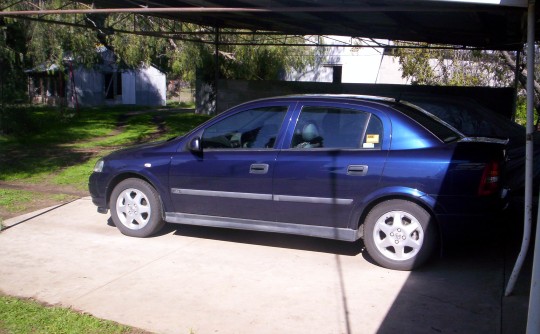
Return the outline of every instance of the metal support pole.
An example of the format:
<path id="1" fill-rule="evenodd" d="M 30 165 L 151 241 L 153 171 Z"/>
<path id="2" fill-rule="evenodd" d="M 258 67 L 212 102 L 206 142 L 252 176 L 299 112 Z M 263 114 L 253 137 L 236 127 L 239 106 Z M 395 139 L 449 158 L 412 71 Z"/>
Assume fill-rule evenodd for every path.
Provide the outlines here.
<path id="1" fill-rule="evenodd" d="M 540 228 L 538 228 L 540 225 L 540 210 L 538 210 L 537 222 L 536 229 L 536 235 L 534 251 L 533 270 L 531 280 L 531 287 L 529 299 L 528 317 L 526 334 L 540 334 Z M 540 197 L 539 199 L 539 205 L 540 203 Z"/>
<path id="2" fill-rule="evenodd" d="M 527 96 L 527 113 L 526 136 L 525 184 L 524 226 L 521 249 L 511 275 L 505 292 L 505 296 L 509 296 L 512 292 L 520 272 L 528 250 L 531 232 L 532 212 L 533 154 L 534 115 L 534 61 L 535 15 L 534 11 L 535 5 L 535 0 L 529 0 L 528 15 L 527 46 L 527 82 L 526 86 Z"/>
<path id="3" fill-rule="evenodd" d="M 534 253 L 530 295 L 529 300 L 527 327 L 526 334 L 540 334 L 540 227 L 540 210 L 538 210 L 536 229 Z M 528 22 L 535 22 L 535 0 L 529 0 L 529 11 Z M 535 29 L 534 24 L 528 23 L 528 43 L 532 45 L 534 51 L 534 35 Z M 531 64 L 530 70 L 528 65 L 528 80 L 527 85 L 532 87 L 533 83 L 534 64 L 531 60 Z M 527 108 L 529 108 L 529 101 L 532 105 L 533 100 L 532 98 L 533 94 L 530 94 L 531 98 L 527 100 Z M 528 181 L 532 183 L 532 178 Z M 540 196 L 539 198 L 539 205 L 540 203 Z M 530 80 L 529 77 L 533 77 Z"/>
<path id="4" fill-rule="evenodd" d="M 215 75 L 214 79 L 215 83 L 214 87 L 215 91 L 215 109 L 214 113 L 217 114 L 218 112 L 218 92 L 219 70 L 219 47 L 220 31 L 219 27 L 216 27 L 215 40 L 215 71 L 214 75 Z"/>

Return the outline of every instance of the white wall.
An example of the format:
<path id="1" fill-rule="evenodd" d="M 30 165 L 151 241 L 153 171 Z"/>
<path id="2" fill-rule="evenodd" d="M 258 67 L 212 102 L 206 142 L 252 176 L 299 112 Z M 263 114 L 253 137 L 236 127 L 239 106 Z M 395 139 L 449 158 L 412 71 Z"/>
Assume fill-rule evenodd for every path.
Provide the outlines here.
<path id="1" fill-rule="evenodd" d="M 317 61 L 315 66 L 309 68 L 302 72 L 290 71 L 285 75 L 285 80 L 292 81 L 332 82 L 333 74 L 333 70 L 332 66 L 342 66 L 342 83 L 377 83 L 400 84 L 407 84 L 406 80 L 401 78 L 401 72 L 399 63 L 395 57 L 383 55 L 383 48 L 379 47 L 373 42 L 372 46 L 366 45 L 362 47 L 330 47 L 326 48 L 326 57 Z M 350 43 L 350 37 L 332 36 L 331 39 L 325 39 L 324 43 L 329 44 L 336 44 L 341 43 L 346 44 Z"/>
<path id="2" fill-rule="evenodd" d="M 77 67 L 73 72 L 75 84 L 75 91 L 77 96 L 77 100 L 76 102 L 72 94 L 72 83 L 70 77 L 66 82 L 66 95 L 69 107 L 75 107 L 75 102 L 80 106 L 93 106 L 102 104 L 104 100 L 103 85 L 103 77 L 102 73 L 92 70 L 85 69 L 81 67 Z"/>
<path id="3" fill-rule="evenodd" d="M 139 105 L 158 105 L 162 106 L 166 105 L 166 75 L 154 67 L 150 66 L 151 67 L 143 68 L 137 73 L 136 84 L 136 103 Z"/>
<path id="4" fill-rule="evenodd" d="M 127 71 L 122 73 L 122 104 L 136 104 L 136 96 L 135 91 L 136 75 L 134 71 Z"/>

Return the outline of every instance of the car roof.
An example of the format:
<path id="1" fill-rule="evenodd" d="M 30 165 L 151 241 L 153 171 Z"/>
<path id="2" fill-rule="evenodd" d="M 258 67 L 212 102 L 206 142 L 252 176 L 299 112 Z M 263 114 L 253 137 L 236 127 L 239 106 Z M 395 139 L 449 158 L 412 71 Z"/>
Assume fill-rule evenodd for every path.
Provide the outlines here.
<path id="1" fill-rule="evenodd" d="M 387 104 L 399 102 L 396 99 L 387 97 L 368 95 L 344 94 L 291 94 L 293 95 L 288 95 L 272 97 L 258 99 L 250 102 L 258 102 L 280 100 L 313 100 L 338 101 L 344 101 L 348 100 L 353 101 L 380 102 L 386 102 Z"/>

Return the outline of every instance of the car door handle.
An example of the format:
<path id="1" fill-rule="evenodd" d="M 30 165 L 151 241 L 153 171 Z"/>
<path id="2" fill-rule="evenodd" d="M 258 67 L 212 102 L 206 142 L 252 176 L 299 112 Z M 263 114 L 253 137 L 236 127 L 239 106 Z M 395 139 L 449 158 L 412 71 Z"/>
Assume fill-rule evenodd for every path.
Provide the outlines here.
<path id="1" fill-rule="evenodd" d="M 368 166 L 366 165 L 349 165 L 347 168 L 347 175 L 356 176 L 364 176 L 367 174 L 368 170 Z"/>
<path id="2" fill-rule="evenodd" d="M 269 166 L 268 164 L 252 164 L 250 167 L 250 173 L 253 174 L 265 174 L 268 172 Z"/>

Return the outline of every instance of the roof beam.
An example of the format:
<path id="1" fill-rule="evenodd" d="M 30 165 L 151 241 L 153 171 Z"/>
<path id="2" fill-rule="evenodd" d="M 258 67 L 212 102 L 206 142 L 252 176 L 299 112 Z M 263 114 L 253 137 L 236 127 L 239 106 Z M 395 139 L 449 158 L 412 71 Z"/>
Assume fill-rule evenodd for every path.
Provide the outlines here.
<path id="1" fill-rule="evenodd" d="M 375 12 L 439 12 L 443 10 L 446 12 L 488 12 L 498 10 L 497 6 L 488 6 L 464 8 L 462 7 L 441 8 L 441 6 L 425 6 L 420 10 L 413 6 L 376 6 L 372 7 L 360 6 L 332 6 L 330 7 L 325 6 L 321 7 L 265 7 L 267 8 L 239 7 L 160 7 L 114 8 L 84 9 L 35 10 L 17 11 L 1 11 L 0 16 L 16 16 L 66 14 L 96 14 L 129 13 L 153 14 L 164 13 L 259 13 L 263 14 L 268 13 L 315 13 L 320 12 L 324 13 L 333 12 L 356 12 L 360 13 Z"/>

